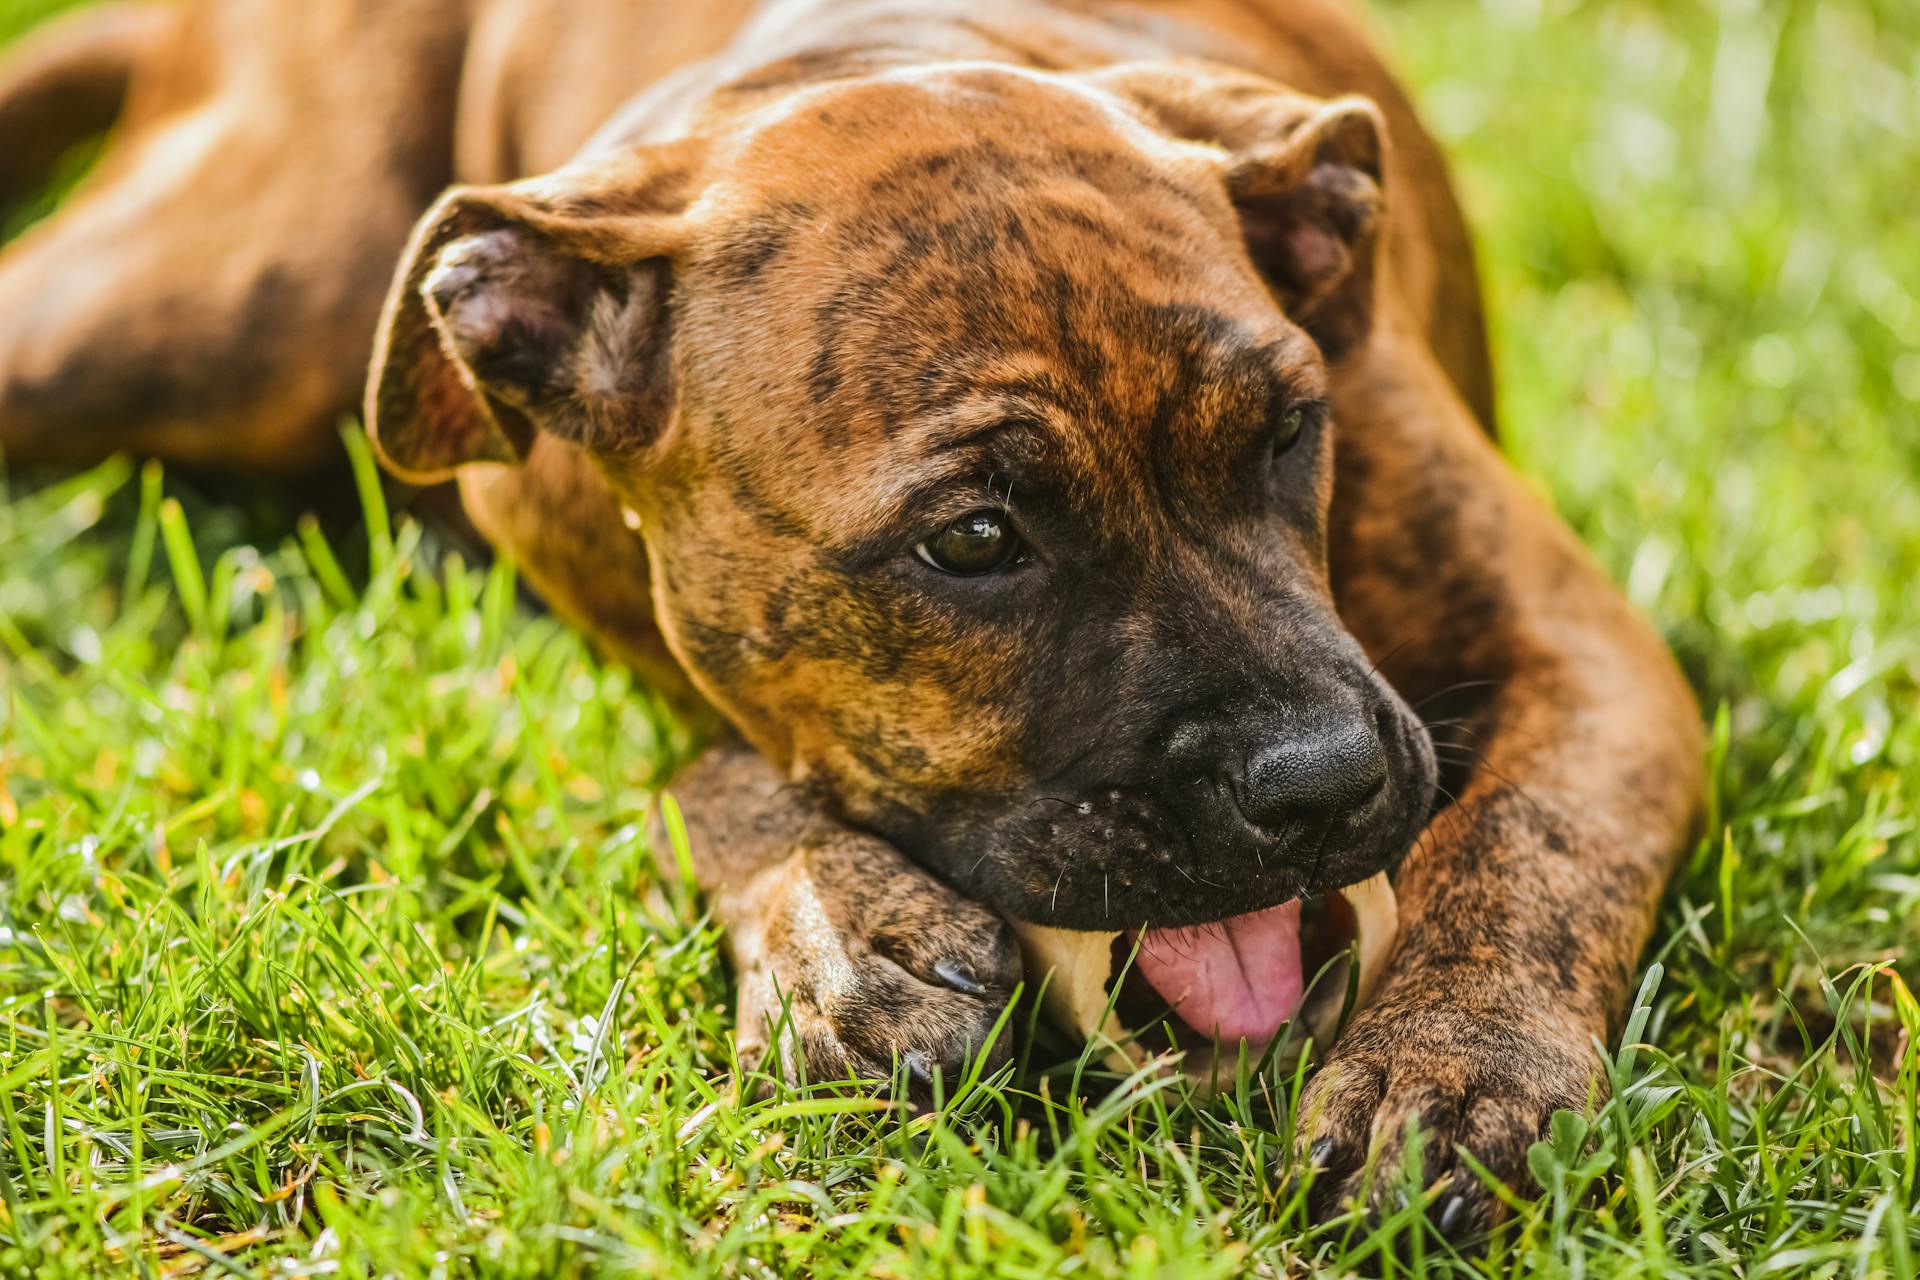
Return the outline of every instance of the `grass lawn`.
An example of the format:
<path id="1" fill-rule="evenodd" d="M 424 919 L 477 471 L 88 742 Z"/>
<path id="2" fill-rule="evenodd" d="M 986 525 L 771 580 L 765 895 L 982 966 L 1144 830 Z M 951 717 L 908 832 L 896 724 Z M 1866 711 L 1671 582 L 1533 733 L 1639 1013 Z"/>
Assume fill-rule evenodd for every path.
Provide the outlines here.
<path id="1" fill-rule="evenodd" d="M 82 475 L 11 477 L 0 492 L 0 1277 L 87 1275 L 1213 1275 L 1362 1271 L 1398 1275 L 1913 1276 L 1920 1267 L 1916 962 L 1920 947 L 1920 135 L 1920 9 L 1907 0 L 1405 1 L 1377 18 L 1455 159 L 1495 301 L 1507 446 L 1666 632 L 1716 729 L 1707 834 L 1667 898 L 1633 1022 L 1614 1048 L 1615 1100 L 1534 1152 L 1545 1191 L 1476 1255 L 1457 1255 L 1426 1232 L 1417 1204 L 1386 1222 L 1307 1223 L 1300 1180 L 1281 1167 L 1296 1080 L 1277 1073 L 1207 1106 L 1175 1086 L 1089 1073 L 1074 1093 L 1075 1047 L 1044 1035 L 1007 1075 L 963 1082 L 937 1113 L 907 1116 L 842 1087 L 743 1100 L 730 1089 L 729 985 L 697 898 L 656 871 L 642 816 L 682 743 L 629 678 L 520 600 L 506 568 L 478 569 L 384 507 L 364 466 L 365 512 L 301 520 L 302 494 L 218 491 L 121 460 Z M 53 5 L 17 0 L 0 11 L 0 38 Z"/>

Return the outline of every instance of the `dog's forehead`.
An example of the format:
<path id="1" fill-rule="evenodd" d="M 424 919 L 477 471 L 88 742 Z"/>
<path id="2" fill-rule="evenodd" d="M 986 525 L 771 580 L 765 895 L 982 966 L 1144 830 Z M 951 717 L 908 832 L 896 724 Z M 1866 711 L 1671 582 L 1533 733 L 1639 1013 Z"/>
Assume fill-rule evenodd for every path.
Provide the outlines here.
<path id="1" fill-rule="evenodd" d="M 794 251 L 768 247 L 767 276 L 790 272 L 797 279 L 726 306 L 690 303 L 717 340 L 688 342 L 689 392 L 709 405 L 727 405 L 726 429 L 735 448 L 785 460 L 772 481 L 812 492 L 919 488 L 936 457 L 950 471 L 963 461 L 1001 476 L 1042 475 L 1062 485 L 1124 492 L 1150 472 L 1231 450 L 1267 427 L 1279 403 L 1319 397 L 1323 373 L 1311 342 L 1264 297 L 1236 298 L 1230 287 L 1159 287 L 1104 231 L 1022 219 L 1017 207 L 953 210 L 929 224 L 888 231 L 829 259 L 776 267 Z"/>
<path id="2" fill-rule="evenodd" d="M 688 270 L 689 300 L 725 311 L 734 324 L 766 320 L 767 327 L 790 334 L 843 310 L 881 323 L 886 334 L 954 347 L 1036 349 L 1063 345 L 1058 325 L 1121 329 L 1151 310 L 1205 303 L 1249 331 L 1282 328 L 1268 291 L 1247 259 L 1230 206 L 1216 184 L 1182 182 L 1125 148 L 1049 150 L 1032 141 L 966 134 L 944 135 L 850 159 L 842 170 L 821 168 L 753 185 L 735 178 L 724 215 L 709 218 Z"/>
<path id="3" fill-rule="evenodd" d="M 1174 138 L 1154 129 L 1114 97 L 1067 76 L 977 64 L 952 64 L 832 81 L 796 92 L 733 121 L 711 164 L 709 189 L 695 219 L 715 242 L 765 250 L 771 233 L 781 230 L 833 231 L 842 242 L 820 248 L 839 252 L 892 230 L 940 224 L 944 216 L 986 203 L 1031 216 L 1043 210 L 1084 225 L 1105 222 L 1175 232 L 1192 240 L 1198 227 L 1229 233 L 1236 223 L 1224 183 L 1223 154 L 1218 148 Z"/>
<path id="4" fill-rule="evenodd" d="M 832 542 L 875 533 L 949 484 L 1001 491 L 1038 482 L 1085 515 L 1124 513 L 1128 525 L 1179 504 L 1171 490 L 1210 485 L 1225 463 L 1271 429 L 1284 406 L 1322 395 L 1324 371 L 1310 340 L 1267 302 L 1235 309 L 1221 290 L 1145 291 L 1116 267 L 1073 269 L 1072 254 L 1033 250 L 994 266 L 1011 234 L 981 211 L 946 223 L 967 244 L 957 271 L 910 238 L 873 254 L 861 268 L 821 272 L 816 292 L 774 293 L 765 314 L 750 306 L 723 312 L 731 351 L 689 342 L 689 362 L 712 367 L 687 389 L 707 407 L 725 406 L 710 435 L 738 469 L 733 481 Z"/>
<path id="5" fill-rule="evenodd" d="M 1317 394 L 1320 370 L 1309 339 L 1281 315 L 1240 245 L 1240 230 L 1210 160 L 1158 149 L 1148 130 L 1096 95 L 1029 74 L 963 69 L 933 76 L 868 78 L 787 109 L 732 158 L 680 296 L 689 397 L 725 419 L 726 452 L 751 474 L 734 478 L 785 510 L 799 493 L 817 515 L 846 530 L 883 518 L 890 489 L 910 495 L 972 439 L 995 435 L 993 447 L 967 450 L 1006 480 L 1022 460 L 1082 489 L 1088 503 L 1138 490 L 1143 475 L 1252 438 L 1280 400 Z M 993 433 L 1000 422 L 1023 423 L 1023 431 Z"/>

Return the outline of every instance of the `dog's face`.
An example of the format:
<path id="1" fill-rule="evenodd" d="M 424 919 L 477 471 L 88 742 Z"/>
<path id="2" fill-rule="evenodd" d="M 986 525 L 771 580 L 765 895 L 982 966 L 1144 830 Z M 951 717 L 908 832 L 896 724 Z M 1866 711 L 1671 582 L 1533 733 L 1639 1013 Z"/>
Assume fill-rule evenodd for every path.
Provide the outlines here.
<path id="1" fill-rule="evenodd" d="M 851 820 L 881 832 L 968 891 L 1025 918 L 1084 929 L 1205 922 L 1364 877 L 1398 857 L 1427 816 L 1435 772 L 1425 734 L 1337 621 L 1328 589 L 1325 545 L 1334 427 L 1326 407 L 1324 357 L 1365 332 L 1380 195 L 1376 120 L 1362 105 L 1317 103 L 1247 77 L 1153 66 L 1075 78 L 961 67 L 850 80 L 785 96 L 709 142 L 631 154 L 516 187 L 454 197 L 428 216 L 385 325 L 386 358 L 369 405 L 384 452 L 410 472 L 516 456 L 537 429 L 581 443 L 636 514 L 652 559 L 657 620 L 697 684 L 767 753 L 821 788 Z"/>

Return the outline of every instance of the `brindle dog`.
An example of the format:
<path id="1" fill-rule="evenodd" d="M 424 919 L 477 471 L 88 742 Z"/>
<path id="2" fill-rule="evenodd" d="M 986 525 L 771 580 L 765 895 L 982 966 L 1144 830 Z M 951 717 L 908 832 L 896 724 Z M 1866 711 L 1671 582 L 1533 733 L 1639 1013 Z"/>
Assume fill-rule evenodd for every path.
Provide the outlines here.
<path id="1" fill-rule="evenodd" d="M 1000 913 L 1089 930 L 1210 922 L 1397 867 L 1404 929 L 1382 990 L 1334 1049 L 1302 1105 L 1324 1189 L 1356 1191 L 1370 1148 L 1392 1160 L 1417 1119 L 1435 1179 L 1466 1149 L 1513 1182 L 1551 1110 L 1587 1104 L 1596 1089 L 1594 1042 L 1620 1008 L 1664 879 L 1686 839 L 1700 778 L 1697 711 L 1663 648 L 1496 451 L 1481 311 L 1467 239 L 1437 152 L 1347 13 L 1325 0 L 702 0 L 328 0 L 289 5 L 206 0 L 85 10 L 19 45 L 0 80 L 0 201 L 22 197 L 76 132 L 119 125 L 82 193 L 0 256 L 0 439 L 14 461 L 90 458 L 119 448 L 248 468 L 296 466 L 322 453 L 379 330 L 366 418 L 393 469 L 419 482 L 455 476 L 472 517 L 559 609 L 697 713 L 709 707 L 742 737 L 684 777 L 702 879 L 728 931 L 749 1045 L 790 997 L 796 1047 L 816 1071 L 952 1068 L 983 1036 L 1020 974 Z M 1441 1209 L 1447 1227 L 1486 1219 L 1495 1202 L 1463 1175 Z"/>

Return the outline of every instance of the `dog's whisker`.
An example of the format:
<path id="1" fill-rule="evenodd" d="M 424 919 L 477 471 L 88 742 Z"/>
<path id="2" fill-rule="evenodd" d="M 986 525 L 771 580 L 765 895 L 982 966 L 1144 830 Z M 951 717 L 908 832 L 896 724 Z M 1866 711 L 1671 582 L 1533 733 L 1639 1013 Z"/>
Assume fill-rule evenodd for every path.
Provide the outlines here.
<path id="1" fill-rule="evenodd" d="M 1083 816 L 1091 812 L 1091 806 L 1085 802 L 1072 800 L 1065 797 L 1044 794 L 1036 796 L 1028 802 L 1029 807 L 1044 802 L 1051 802 L 1073 810 Z"/>
<path id="2" fill-rule="evenodd" d="M 1409 635 L 1391 648 L 1370 666 L 1368 673 L 1369 679 L 1378 676 L 1381 669 L 1387 662 L 1414 641 L 1415 636 Z"/>
<path id="3" fill-rule="evenodd" d="M 1410 705 L 1410 709 L 1416 712 L 1429 703 L 1443 697 L 1456 693 L 1478 688 L 1513 687 L 1510 680 L 1482 679 L 1459 682 L 1434 691 Z"/>

